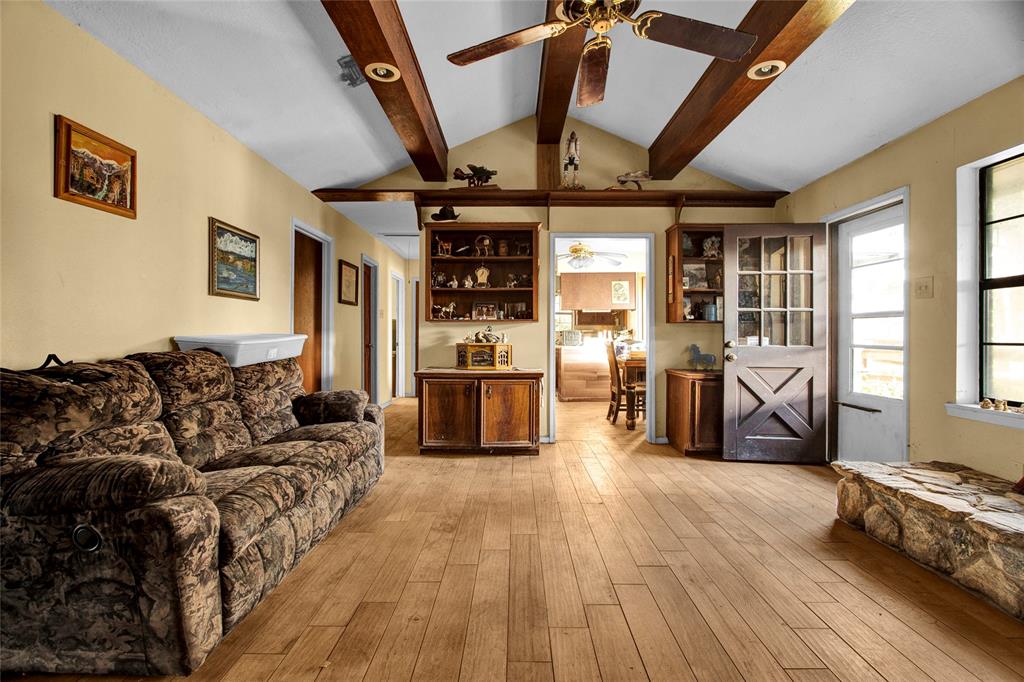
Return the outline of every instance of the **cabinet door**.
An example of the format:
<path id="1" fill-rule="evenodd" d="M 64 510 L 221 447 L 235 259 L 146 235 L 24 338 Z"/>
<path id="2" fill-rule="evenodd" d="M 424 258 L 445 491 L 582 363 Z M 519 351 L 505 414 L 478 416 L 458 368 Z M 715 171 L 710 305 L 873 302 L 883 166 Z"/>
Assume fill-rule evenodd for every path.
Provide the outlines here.
<path id="1" fill-rule="evenodd" d="M 715 379 L 699 379 L 692 382 L 693 392 L 691 407 L 693 415 L 692 450 L 697 451 L 706 451 L 721 452 L 722 446 L 722 412 L 723 406 L 722 381 Z"/>
<path id="2" fill-rule="evenodd" d="M 481 445 L 487 447 L 529 447 L 537 444 L 537 430 L 538 410 L 536 381 L 528 380 L 481 380 Z"/>
<path id="3" fill-rule="evenodd" d="M 476 380 L 465 380 L 425 379 L 422 383 L 422 394 L 420 398 L 422 446 L 439 446 L 464 447 L 477 445 L 476 416 Z"/>

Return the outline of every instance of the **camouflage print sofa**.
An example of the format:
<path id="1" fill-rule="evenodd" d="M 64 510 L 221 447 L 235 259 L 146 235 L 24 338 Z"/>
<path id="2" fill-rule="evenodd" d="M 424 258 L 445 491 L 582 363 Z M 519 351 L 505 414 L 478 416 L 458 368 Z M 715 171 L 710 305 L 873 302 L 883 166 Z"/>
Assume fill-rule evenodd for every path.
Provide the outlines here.
<path id="1" fill-rule="evenodd" d="M 221 356 L 206 351 L 137 354 L 121 360 L 75 364 L 29 372 L 0 370 L 0 617 L 0 668 L 6 671 L 153 674 L 186 674 L 196 669 L 226 633 L 246 616 L 367 492 L 383 471 L 383 414 L 360 390 L 304 394 L 298 363 L 286 360 L 231 369 Z"/>

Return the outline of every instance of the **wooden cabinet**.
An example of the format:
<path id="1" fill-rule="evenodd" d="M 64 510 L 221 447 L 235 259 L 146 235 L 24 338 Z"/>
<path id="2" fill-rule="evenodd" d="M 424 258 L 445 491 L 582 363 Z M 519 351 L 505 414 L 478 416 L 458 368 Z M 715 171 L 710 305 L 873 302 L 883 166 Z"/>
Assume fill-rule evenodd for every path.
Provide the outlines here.
<path id="1" fill-rule="evenodd" d="M 482 453 L 537 454 L 539 450 L 539 425 L 542 370 L 481 371 L 434 368 L 415 372 L 419 402 L 419 445 L 422 452 L 435 450 Z"/>
<path id="2" fill-rule="evenodd" d="M 426 223 L 426 274 L 429 285 L 426 291 L 424 319 L 431 322 L 479 320 L 537 321 L 537 280 L 539 275 L 538 242 L 539 223 Z"/>
<path id="3" fill-rule="evenodd" d="M 720 323 L 723 319 L 724 271 L 723 248 L 724 224 L 694 224 L 680 223 L 669 227 L 666 233 L 666 320 L 671 323 Z"/>
<path id="4" fill-rule="evenodd" d="M 722 373 L 718 370 L 710 371 L 675 369 L 666 369 L 667 387 L 666 429 L 669 442 L 677 450 L 685 454 L 722 454 L 723 407 L 723 392 Z"/>

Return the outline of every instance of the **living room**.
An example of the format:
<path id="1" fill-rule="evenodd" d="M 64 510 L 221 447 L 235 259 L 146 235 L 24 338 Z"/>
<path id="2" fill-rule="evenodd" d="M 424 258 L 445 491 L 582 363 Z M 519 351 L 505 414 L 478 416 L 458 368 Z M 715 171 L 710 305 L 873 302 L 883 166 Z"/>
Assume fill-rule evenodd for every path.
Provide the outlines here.
<path id="1" fill-rule="evenodd" d="M 1012 486 L 1024 476 L 1024 328 L 1024 43 L 1024 3 L 622 2 L 279 2 L 250 3 L 2 2 L 2 280 L 0 434 L 3 456 L 0 669 L 32 679 L 383 679 L 1019 679 L 1024 665 L 1024 496 Z M 720 24 L 746 51 L 714 58 L 625 25 L 648 10 Z M 560 400 L 557 384 L 567 331 L 612 347 L 594 401 Z M 445 55 L 544 20 L 571 24 L 564 33 L 459 67 Z M 615 39 L 597 102 L 576 99 L 592 83 L 583 39 Z M 571 274 L 599 274 L 600 302 L 560 307 Z M 615 10 L 613 30 L 596 33 L 597 12 Z"/>

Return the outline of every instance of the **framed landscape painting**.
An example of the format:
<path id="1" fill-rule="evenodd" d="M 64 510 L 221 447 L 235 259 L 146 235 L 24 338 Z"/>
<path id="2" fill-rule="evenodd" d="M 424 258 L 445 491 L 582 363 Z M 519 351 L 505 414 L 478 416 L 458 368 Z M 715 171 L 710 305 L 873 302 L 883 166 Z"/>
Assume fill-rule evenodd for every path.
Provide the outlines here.
<path id="1" fill-rule="evenodd" d="M 210 253 L 209 274 L 209 294 L 254 300 L 259 300 L 259 236 L 228 224 L 213 217 L 209 217 L 209 249 Z"/>
<path id="2" fill-rule="evenodd" d="M 63 116 L 56 115 L 55 123 L 54 197 L 130 218 L 136 219 L 137 194 L 136 189 L 137 155 L 134 150 Z"/>

